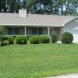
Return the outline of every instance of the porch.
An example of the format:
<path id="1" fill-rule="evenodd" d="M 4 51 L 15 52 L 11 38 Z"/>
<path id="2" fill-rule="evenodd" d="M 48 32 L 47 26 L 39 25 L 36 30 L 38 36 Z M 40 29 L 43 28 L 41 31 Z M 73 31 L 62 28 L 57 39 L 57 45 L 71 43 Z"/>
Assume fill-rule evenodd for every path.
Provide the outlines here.
<path id="1" fill-rule="evenodd" d="M 12 26 L 8 27 L 10 26 L 6 26 L 4 29 L 4 34 L 7 35 L 12 36 L 23 35 L 27 36 L 36 35 L 48 35 L 50 39 L 52 33 L 55 33 L 57 36 L 57 40 L 60 40 L 61 32 L 61 28 L 59 27 L 29 27 L 23 26 L 25 27 L 19 26 L 20 27 Z"/>

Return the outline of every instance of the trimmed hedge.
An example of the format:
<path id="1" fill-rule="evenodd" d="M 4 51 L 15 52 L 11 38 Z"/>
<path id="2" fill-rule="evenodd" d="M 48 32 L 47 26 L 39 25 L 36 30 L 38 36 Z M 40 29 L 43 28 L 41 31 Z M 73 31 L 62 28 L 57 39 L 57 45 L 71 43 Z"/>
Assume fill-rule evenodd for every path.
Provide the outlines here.
<path id="1" fill-rule="evenodd" d="M 14 38 L 11 36 L 3 36 L 2 41 L 8 40 L 9 42 L 9 44 L 13 44 Z"/>
<path id="2" fill-rule="evenodd" d="M 61 42 L 64 43 L 70 44 L 73 40 L 73 35 L 69 32 L 64 32 L 61 36 Z"/>
<path id="3" fill-rule="evenodd" d="M 29 38 L 30 44 L 39 44 L 39 37 L 37 36 L 33 36 Z"/>
<path id="4" fill-rule="evenodd" d="M 32 36 L 31 38 L 30 36 L 29 42 L 30 40 L 30 44 L 34 44 L 45 43 L 49 43 L 49 37 L 47 36 Z"/>
<path id="5" fill-rule="evenodd" d="M 42 43 L 49 43 L 49 41 L 50 41 L 48 36 L 39 36 L 39 42 Z"/>
<path id="6" fill-rule="evenodd" d="M 16 36 L 15 39 L 16 44 L 26 44 L 27 42 L 27 38 L 24 36 Z"/>

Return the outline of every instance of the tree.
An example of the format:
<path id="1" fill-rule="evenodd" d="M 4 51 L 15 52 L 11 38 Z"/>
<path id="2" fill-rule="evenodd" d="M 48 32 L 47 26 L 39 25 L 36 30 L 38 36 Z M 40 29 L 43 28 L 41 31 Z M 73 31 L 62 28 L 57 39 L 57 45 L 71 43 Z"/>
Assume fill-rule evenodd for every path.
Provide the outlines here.
<path id="1" fill-rule="evenodd" d="M 18 12 L 21 7 L 21 1 L 19 0 L 7 0 L 8 12 L 14 13 L 18 13 Z"/>
<path id="2" fill-rule="evenodd" d="M 75 2 L 77 2 L 77 0 L 74 0 L 74 1 L 73 3 L 73 0 L 29 0 L 26 2 L 26 7 L 28 11 L 28 13 L 32 13 L 41 14 L 47 14 L 60 15 L 72 15 L 72 14 L 77 12 L 77 11 L 76 8 L 77 10 L 77 5 Z M 74 3 L 75 3 L 76 4 L 72 4 Z M 75 7 L 75 8 L 74 9 L 74 7 Z"/>
<path id="3" fill-rule="evenodd" d="M 23 0 L 22 3 L 22 8 L 26 8 L 26 3 L 27 5 L 28 0 Z"/>
<path id="4" fill-rule="evenodd" d="M 53 0 L 47 0 L 49 1 L 45 0 L 28 0 L 26 7 L 28 11 L 28 13 L 43 14 L 47 14 L 51 13 L 50 4 L 51 6 L 52 1 Z M 51 8 L 52 8 L 53 7 L 51 7 Z"/>
<path id="5" fill-rule="evenodd" d="M 6 12 L 7 10 L 6 3 L 7 5 L 6 0 L 0 0 L 0 12 Z"/>
<path id="6" fill-rule="evenodd" d="M 17 14 L 19 11 L 20 8 L 21 10 L 22 6 L 21 1 L 20 0 L 16 0 L 16 1 L 14 9 Z"/>
<path id="7" fill-rule="evenodd" d="M 78 1 L 78 0 L 59 0 L 59 4 L 60 14 L 63 15 L 72 15 L 77 13 L 78 3 L 77 5 Z"/>
<path id="8" fill-rule="evenodd" d="M 19 9 L 22 8 L 27 9 L 28 13 L 35 14 L 46 14 L 61 15 L 77 15 L 78 13 L 77 9 L 78 11 L 78 0 L 0 0 L 0 12 L 5 12 L 18 13 Z"/>

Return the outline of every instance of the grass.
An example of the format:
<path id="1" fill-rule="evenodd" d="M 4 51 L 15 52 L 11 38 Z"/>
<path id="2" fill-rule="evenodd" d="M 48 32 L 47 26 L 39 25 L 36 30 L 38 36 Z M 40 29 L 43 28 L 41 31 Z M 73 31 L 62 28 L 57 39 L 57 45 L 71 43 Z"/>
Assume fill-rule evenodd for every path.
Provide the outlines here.
<path id="1" fill-rule="evenodd" d="M 0 47 L 0 78 L 41 78 L 47 76 L 51 76 L 63 74 L 76 73 L 78 73 L 78 45 L 76 44 L 30 44 L 32 45 L 29 44 L 25 45 L 11 45 Z"/>

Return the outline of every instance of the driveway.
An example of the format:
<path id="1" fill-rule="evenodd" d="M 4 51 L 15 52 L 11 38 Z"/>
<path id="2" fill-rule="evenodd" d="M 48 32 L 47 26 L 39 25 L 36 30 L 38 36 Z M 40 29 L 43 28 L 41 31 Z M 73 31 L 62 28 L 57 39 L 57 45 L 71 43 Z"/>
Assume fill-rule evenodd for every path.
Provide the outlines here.
<path id="1" fill-rule="evenodd" d="M 68 75 L 63 75 L 50 77 L 42 77 L 45 78 L 78 78 L 78 74 L 70 74 Z"/>

